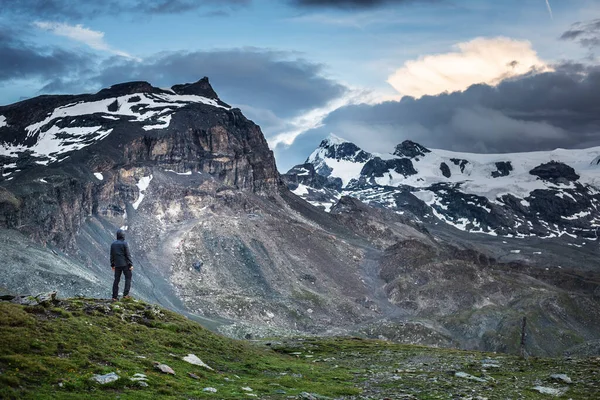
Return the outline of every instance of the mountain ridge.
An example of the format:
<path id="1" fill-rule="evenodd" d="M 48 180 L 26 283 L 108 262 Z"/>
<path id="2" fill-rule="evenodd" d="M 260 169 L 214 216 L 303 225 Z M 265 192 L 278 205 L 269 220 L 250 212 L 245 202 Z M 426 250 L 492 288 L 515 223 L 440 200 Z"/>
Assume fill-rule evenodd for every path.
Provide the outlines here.
<path id="1" fill-rule="evenodd" d="M 544 237 L 571 235 L 589 240 L 597 240 L 596 226 L 600 220 L 597 208 L 600 204 L 598 189 L 600 185 L 600 172 L 595 161 L 600 156 L 600 147 L 580 150 L 558 149 L 546 152 L 491 154 L 479 154 L 430 149 L 411 141 L 404 141 L 388 154 L 368 153 L 357 146 L 336 136 L 322 141 L 319 147 L 309 156 L 304 164 L 294 167 L 283 176 L 291 190 L 317 205 L 330 208 L 341 195 L 354 196 L 368 203 L 404 212 L 404 205 L 418 203 L 421 209 L 430 211 L 414 214 L 420 220 L 441 221 L 466 231 L 511 237 L 539 236 Z M 315 178 L 315 174 L 326 179 Z"/>

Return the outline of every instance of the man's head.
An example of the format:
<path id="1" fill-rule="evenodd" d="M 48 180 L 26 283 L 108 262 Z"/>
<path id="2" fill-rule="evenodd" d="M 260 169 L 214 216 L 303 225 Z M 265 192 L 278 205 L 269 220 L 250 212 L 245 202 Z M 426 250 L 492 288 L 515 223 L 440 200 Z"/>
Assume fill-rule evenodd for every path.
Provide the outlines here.
<path id="1" fill-rule="evenodd" d="M 116 236 L 117 240 L 124 240 L 125 238 L 125 233 L 122 229 L 118 229 L 116 233 Z"/>

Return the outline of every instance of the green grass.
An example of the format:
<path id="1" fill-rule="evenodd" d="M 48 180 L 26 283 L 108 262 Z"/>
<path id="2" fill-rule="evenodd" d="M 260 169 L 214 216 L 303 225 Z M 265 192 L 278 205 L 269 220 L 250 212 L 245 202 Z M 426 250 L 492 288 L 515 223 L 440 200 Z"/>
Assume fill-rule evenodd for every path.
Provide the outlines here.
<path id="1" fill-rule="evenodd" d="M 353 338 L 291 338 L 251 343 L 229 339 L 215 334 L 182 316 L 150 304 L 134 301 L 111 303 L 102 300 L 77 298 L 29 308 L 0 301 L 0 399 L 7 399 L 199 399 L 203 398 L 226 399 L 252 398 L 240 388 L 248 386 L 261 399 L 296 398 L 303 391 L 331 398 L 356 399 L 408 398 L 421 399 L 461 399 L 481 397 L 491 399 L 546 399 L 551 396 L 532 391 L 532 386 L 569 387 L 563 399 L 600 399 L 600 358 L 578 359 L 521 359 L 511 355 L 403 345 L 382 341 Z M 116 372 L 122 379 L 102 386 L 91 380 L 92 375 Z M 181 359 L 189 353 L 194 353 L 215 370 L 213 371 L 192 365 Z M 153 368 L 154 361 L 170 365 L 176 372 L 176 376 L 166 375 Z M 566 373 L 574 380 L 572 385 L 551 381 L 550 374 Z M 128 379 L 137 373 L 147 374 L 149 387 L 142 387 Z M 457 370 L 486 379 L 484 384 L 454 376 Z M 482 363 L 489 359 L 501 367 L 483 369 Z M 216 387 L 217 393 L 202 392 L 205 387 Z M 195 373 L 200 379 L 192 379 L 187 373 Z"/>
<path id="2" fill-rule="evenodd" d="M 250 386 L 259 397 L 277 396 L 276 390 L 285 390 L 286 395 L 296 395 L 305 390 L 331 396 L 359 393 L 350 383 L 350 376 L 343 370 L 329 371 L 322 366 L 244 342 L 229 339 L 215 334 L 180 315 L 142 302 L 130 301 L 111 304 L 100 300 L 76 299 L 62 301 L 57 305 L 29 307 L 0 302 L 0 399 L 38 399 L 73 398 L 100 399 L 118 395 L 128 399 L 185 398 L 233 398 L 248 397 L 240 387 Z M 103 374 L 115 371 L 122 378 L 113 383 L 101 385 L 91 380 L 92 374 Z M 186 363 L 181 358 L 189 353 L 194 353 L 216 371 L 212 371 Z M 129 380 L 136 372 L 148 375 L 149 387 L 145 388 Z M 176 376 L 165 375 L 153 367 L 155 361 L 167 364 L 175 370 Z M 214 387 L 219 391 L 215 394 L 202 392 L 204 387 Z M 188 371 L 200 376 L 200 380 L 189 378 Z"/>

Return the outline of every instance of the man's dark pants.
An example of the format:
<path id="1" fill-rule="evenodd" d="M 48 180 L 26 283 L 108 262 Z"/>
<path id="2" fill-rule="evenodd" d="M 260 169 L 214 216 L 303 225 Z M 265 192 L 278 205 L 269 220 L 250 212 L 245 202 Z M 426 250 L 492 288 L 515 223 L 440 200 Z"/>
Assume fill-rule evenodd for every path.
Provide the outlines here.
<path id="1" fill-rule="evenodd" d="M 125 287 L 123 292 L 123 296 L 127 296 L 130 290 L 132 277 L 132 271 L 126 266 L 124 267 L 115 267 L 114 275 L 113 292 L 112 297 L 116 299 L 118 296 L 118 292 L 121 274 L 125 274 Z"/>

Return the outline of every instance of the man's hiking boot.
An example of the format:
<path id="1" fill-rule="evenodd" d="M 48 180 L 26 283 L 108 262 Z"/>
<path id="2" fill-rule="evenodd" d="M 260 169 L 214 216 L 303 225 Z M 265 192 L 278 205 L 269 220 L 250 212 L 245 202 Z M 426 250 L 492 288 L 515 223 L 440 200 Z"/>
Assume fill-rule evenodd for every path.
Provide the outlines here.
<path id="1" fill-rule="evenodd" d="M 112 302 L 116 302 L 119 300 L 116 298 L 112 298 L 111 300 Z"/>
<path id="2" fill-rule="evenodd" d="M 123 299 L 132 299 L 132 297 L 128 295 L 126 296 L 124 296 Z"/>

